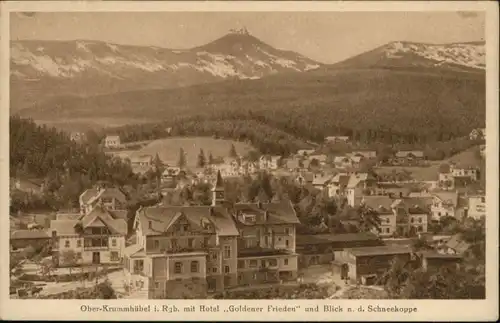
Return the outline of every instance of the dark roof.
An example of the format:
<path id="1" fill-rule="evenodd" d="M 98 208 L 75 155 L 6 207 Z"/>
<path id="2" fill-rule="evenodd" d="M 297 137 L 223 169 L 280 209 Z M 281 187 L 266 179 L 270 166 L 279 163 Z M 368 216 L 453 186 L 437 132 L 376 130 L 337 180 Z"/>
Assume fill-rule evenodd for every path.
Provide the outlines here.
<path id="1" fill-rule="evenodd" d="M 289 254 L 289 252 L 285 250 L 276 249 L 268 248 L 255 247 L 253 248 L 247 248 L 238 250 L 238 257 L 250 257 L 269 256 L 278 255 Z"/>
<path id="2" fill-rule="evenodd" d="M 296 245 L 322 244 L 326 244 L 334 242 L 341 242 L 364 241 L 376 241 L 380 238 L 374 234 L 369 232 L 363 233 L 357 233 L 335 234 L 328 234 L 306 235 L 296 235 Z"/>
<path id="3" fill-rule="evenodd" d="M 391 206 L 393 202 L 393 201 L 390 197 L 386 196 L 364 196 L 362 200 L 364 204 L 365 205 L 369 208 L 378 213 L 383 214 L 387 214 L 392 213 L 392 209 Z"/>
<path id="4" fill-rule="evenodd" d="M 12 240 L 33 239 L 50 239 L 50 238 L 49 234 L 45 231 L 39 230 L 16 230 L 11 233 L 10 239 Z"/>
<path id="5" fill-rule="evenodd" d="M 217 174 L 216 180 L 214 184 L 214 188 L 224 188 L 224 182 L 221 175 L 220 170 L 219 171 L 218 169 Z"/>
<path id="6" fill-rule="evenodd" d="M 264 224 L 301 224 L 298 218 L 291 202 L 280 201 L 282 202 L 260 203 L 238 203 L 234 204 L 235 211 L 239 211 L 257 215 L 267 211 L 268 216 Z"/>
<path id="7" fill-rule="evenodd" d="M 120 202 L 125 203 L 127 200 L 127 196 L 118 188 L 113 187 L 109 188 L 104 188 L 100 192 L 98 188 L 94 188 L 88 189 L 80 195 L 80 202 L 85 204 L 90 202 L 90 201 L 95 199 L 98 197 L 113 197 L 120 201 Z"/>
<path id="8" fill-rule="evenodd" d="M 51 231 L 55 231 L 59 235 L 72 235 L 77 234 L 76 225 L 81 224 L 83 228 L 87 227 L 96 221 L 100 221 L 114 234 L 126 235 L 128 230 L 127 221 L 126 222 L 127 211 L 114 211 L 108 210 L 98 205 L 87 214 L 81 215 L 77 218 L 72 219 L 71 217 L 63 217 L 59 219 L 51 221 L 50 226 Z"/>
<path id="9" fill-rule="evenodd" d="M 408 246 L 391 245 L 387 246 L 382 246 L 366 247 L 352 248 L 346 249 L 346 251 L 357 257 L 360 256 L 368 256 L 385 255 L 408 254 L 412 252 L 411 248 Z"/>
<path id="10" fill-rule="evenodd" d="M 222 236 L 237 236 L 239 233 L 232 217 L 224 206 L 163 206 L 161 207 L 150 207 L 142 208 L 137 211 L 136 219 L 141 225 L 144 235 L 160 235 L 167 231 L 170 226 L 182 215 L 186 217 L 188 221 L 195 223 L 196 225 L 201 223 L 202 219 L 206 219 L 214 225 L 218 234 Z M 148 222 L 152 222 L 150 227 Z"/>

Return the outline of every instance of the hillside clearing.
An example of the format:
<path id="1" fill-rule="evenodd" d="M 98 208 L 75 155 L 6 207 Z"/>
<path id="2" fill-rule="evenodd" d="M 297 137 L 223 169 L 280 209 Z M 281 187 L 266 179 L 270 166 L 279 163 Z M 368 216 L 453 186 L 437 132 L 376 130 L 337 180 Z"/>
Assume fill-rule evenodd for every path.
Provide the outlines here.
<path id="1" fill-rule="evenodd" d="M 251 145 L 241 142 L 223 139 L 215 139 L 208 137 L 172 137 L 153 141 L 143 148 L 131 153 L 130 157 L 145 155 L 153 155 L 158 154 L 162 161 L 170 165 L 176 165 L 179 158 L 179 152 L 181 148 L 186 152 L 187 167 L 196 167 L 198 155 L 202 148 L 207 158 L 210 152 L 214 158 L 221 157 L 228 157 L 231 145 L 234 144 L 237 154 L 244 155 L 254 149 Z"/>

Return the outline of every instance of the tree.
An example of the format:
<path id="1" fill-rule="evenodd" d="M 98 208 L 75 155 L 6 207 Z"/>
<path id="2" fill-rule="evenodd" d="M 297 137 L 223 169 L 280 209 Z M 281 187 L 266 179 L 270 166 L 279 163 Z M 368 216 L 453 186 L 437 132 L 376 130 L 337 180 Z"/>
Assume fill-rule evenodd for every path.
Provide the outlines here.
<path id="1" fill-rule="evenodd" d="M 231 144 L 230 150 L 229 153 L 229 157 L 236 158 L 238 157 L 238 155 L 235 147 L 234 144 Z"/>
<path id="2" fill-rule="evenodd" d="M 184 148 L 180 148 L 179 153 L 179 157 L 177 165 L 178 167 L 182 168 L 186 166 L 186 158 L 185 153 L 183 149 Z"/>
<path id="3" fill-rule="evenodd" d="M 312 167 L 316 168 L 319 167 L 320 167 L 320 163 L 318 159 L 314 158 L 310 161 L 310 162 L 309 166 Z"/>
<path id="4" fill-rule="evenodd" d="M 71 249 L 70 249 L 63 251 L 61 254 L 61 258 L 63 263 L 68 266 L 69 272 L 70 277 L 72 273 L 72 267 L 73 267 L 77 264 L 78 258 L 76 253 Z"/>
<path id="5" fill-rule="evenodd" d="M 360 205 L 356 210 L 357 217 L 359 222 L 360 231 L 365 232 L 369 232 L 375 230 L 379 232 L 382 230 L 380 229 L 381 221 L 377 212 L 369 208 L 364 205 Z"/>
<path id="6" fill-rule="evenodd" d="M 211 152 L 209 152 L 208 160 L 208 164 L 211 165 L 215 164 L 214 163 L 214 158 Z"/>
<path id="7" fill-rule="evenodd" d="M 203 149 L 200 149 L 200 151 L 198 157 L 197 166 L 201 168 L 205 167 L 206 163 L 206 158 Z"/>

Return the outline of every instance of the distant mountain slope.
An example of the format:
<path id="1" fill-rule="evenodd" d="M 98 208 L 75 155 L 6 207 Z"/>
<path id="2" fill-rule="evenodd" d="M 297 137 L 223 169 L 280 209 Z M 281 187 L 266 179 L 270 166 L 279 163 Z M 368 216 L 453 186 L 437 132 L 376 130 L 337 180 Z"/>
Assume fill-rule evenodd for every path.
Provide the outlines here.
<path id="1" fill-rule="evenodd" d="M 446 44 L 429 44 L 397 41 L 384 45 L 373 50 L 361 54 L 334 65 L 335 67 L 348 68 L 372 68 L 376 67 L 393 68 L 410 68 L 419 69 L 423 68 L 455 70 L 482 73 L 485 68 L 485 42 L 479 42 L 456 43 Z"/>
<path id="2" fill-rule="evenodd" d="M 293 73 L 271 76 L 257 80 L 228 81 L 167 90 L 136 91 L 84 98 L 61 97 L 22 111 L 22 115 L 45 119 L 49 116 L 56 118 L 109 117 L 149 118 L 156 121 L 167 120 L 174 116 L 184 116 L 201 115 L 205 116 L 237 114 L 243 117 L 249 115 L 266 117 L 266 123 L 288 131 L 322 135 L 335 133 L 339 129 L 372 129 L 378 132 L 396 133 L 413 131 L 436 138 L 442 134 L 451 136 L 468 134 L 472 128 L 485 126 L 485 75 L 455 71 L 416 71 L 369 68 L 359 69 L 344 69 L 320 69 L 305 73 Z"/>
<path id="3" fill-rule="evenodd" d="M 96 41 L 12 41 L 11 46 L 11 83 L 12 95 L 11 110 L 17 111 L 35 102 L 40 102 L 49 97 L 60 95 L 75 95 L 84 96 L 134 90 L 178 87 L 231 79 L 258 79 L 268 75 L 291 71 L 305 71 L 318 68 L 321 64 L 294 52 L 275 49 L 249 34 L 230 33 L 206 45 L 186 50 L 175 50 L 156 47 L 147 47 L 120 45 Z"/>

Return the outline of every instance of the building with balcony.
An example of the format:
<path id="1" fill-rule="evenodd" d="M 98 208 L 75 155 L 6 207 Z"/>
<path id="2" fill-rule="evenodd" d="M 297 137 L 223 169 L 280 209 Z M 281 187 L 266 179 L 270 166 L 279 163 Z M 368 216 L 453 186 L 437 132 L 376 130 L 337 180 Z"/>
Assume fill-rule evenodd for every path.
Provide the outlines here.
<path id="1" fill-rule="evenodd" d="M 135 244 L 126 248 L 124 264 L 130 287 L 144 291 L 148 298 L 203 298 L 207 293 L 247 284 L 275 281 L 296 278 L 297 270 L 297 256 L 295 252 L 295 226 L 299 221 L 290 203 L 259 203 L 230 205 L 226 202 L 222 176 L 219 171 L 212 191 L 212 204 L 205 206 L 161 206 L 142 208 L 137 211 L 133 227 L 136 234 Z"/>
<path id="2" fill-rule="evenodd" d="M 104 264 L 120 264 L 125 246 L 125 237 L 127 233 L 127 211 L 108 210 L 104 205 L 98 204 L 85 214 L 65 214 L 61 215 L 55 220 L 51 220 L 49 232 L 52 240 L 53 259 L 55 264 L 59 266 L 81 265 Z M 66 256 L 73 253 L 74 257 Z M 72 263 L 67 263 L 70 258 Z"/>

